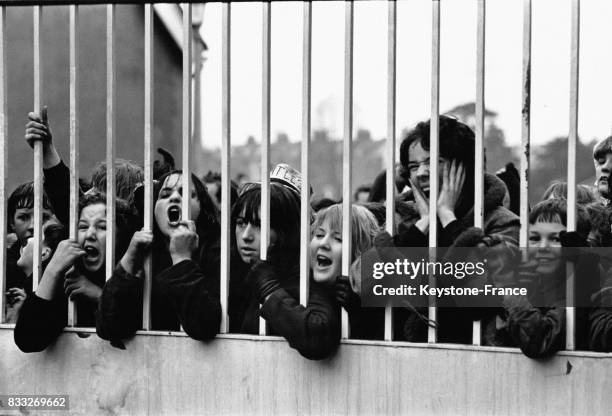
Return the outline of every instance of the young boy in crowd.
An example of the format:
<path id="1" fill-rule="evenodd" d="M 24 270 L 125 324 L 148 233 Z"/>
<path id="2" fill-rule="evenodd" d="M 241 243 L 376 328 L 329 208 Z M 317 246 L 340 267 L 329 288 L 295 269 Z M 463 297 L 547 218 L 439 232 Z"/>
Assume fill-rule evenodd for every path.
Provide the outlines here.
<path id="1" fill-rule="evenodd" d="M 12 315 L 12 307 L 23 297 L 32 291 L 32 276 L 24 273 L 17 263 L 23 249 L 27 244 L 29 238 L 33 237 L 34 231 L 34 189 L 33 182 L 27 182 L 17 187 L 11 194 L 8 199 L 7 205 L 8 231 L 14 234 L 16 240 L 7 248 L 6 267 L 6 274 L 7 316 Z M 47 223 L 54 218 L 51 204 L 46 194 L 43 194 L 43 225 Z"/>

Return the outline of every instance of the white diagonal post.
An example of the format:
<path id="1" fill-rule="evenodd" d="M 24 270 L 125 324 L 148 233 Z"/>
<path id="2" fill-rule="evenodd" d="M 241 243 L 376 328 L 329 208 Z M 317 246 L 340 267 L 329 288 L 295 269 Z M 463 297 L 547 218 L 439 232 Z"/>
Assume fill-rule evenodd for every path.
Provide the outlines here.
<path id="1" fill-rule="evenodd" d="M 107 226 L 106 241 L 106 279 L 108 280 L 112 275 L 114 267 L 115 252 L 115 232 L 116 228 L 115 219 L 115 204 L 116 194 L 115 171 L 114 162 L 115 158 L 116 90 L 116 72 L 115 49 L 115 5 L 110 3 L 107 7 L 106 36 L 107 60 L 106 77 L 107 75 L 106 108 L 106 172 L 107 176 L 106 181 L 106 200 L 107 204 L 106 209 Z"/>
<path id="2" fill-rule="evenodd" d="M 310 161 L 311 105 L 311 58 L 312 22 L 312 3 L 306 0 L 303 4 L 303 57 L 302 88 L 302 133 L 301 156 L 302 185 L 301 194 L 301 227 L 300 234 L 301 238 L 300 247 L 300 303 L 304 306 L 308 305 L 309 282 L 310 252 L 308 248 L 310 239 Z"/>
<path id="3" fill-rule="evenodd" d="M 430 254 L 435 253 L 435 249 L 437 245 L 437 210 L 438 184 L 439 180 L 438 173 L 439 169 L 438 165 L 439 155 L 439 93 L 440 71 L 440 0 L 432 0 L 432 66 L 431 89 L 430 143 L 429 210 L 429 242 Z M 429 296 L 428 318 L 432 321 L 437 321 L 437 314 L 436 301 L 434 296 Z M 437 332 L 436 327 L 430 326 L 428 329 L 428 342 L 433 343 L 437 342 Z M 432 288 L 437 286 L 434 275 L 430 274 L 429 279 L 429 283 Z M 436 261 L 435 256 L 431 260 Z"/>
<path id="4" fill-rule="evenodd" d="M 43 150 L 41 141 L 35 141 L 34 146 L 34 216 L 33 222 L 34 224 L 33 249 L 33 291 L 36 291 L 41 275 L 41 243 L 43 238 L 42 231 L 43 187 Z M 33 19 L 34 83 L 34 109 L 42 118 L 43 69 L 41 56 L 42 40 L 42 6 L 33 6 Z"/>
<path id="5" fill-rule="evenodd" d="M 570 103 L 568 147 L 567 210 L 567 231 L 576 231 L 576 153 L 578 136 L 579 74 L 580 32 L 580 0 L 572 0 L 571 7 L 571 51 L 570 74 Z M 575 308 L 575 268 L 573 263 L 568 262 L 566 266 L 567 270 L 566 293 L 566 350 L 576 350 L 575 327 L 576 323 Z"/>
<path id="6" fill-rule="evenodd" d="M 485 146 L 484 142 L 485 128 L 484 124 L 485 112 L 485 38 L 486 0 L 478 0 L 477 51 L 476 88 L 475 123 L 475 139 L 474 199 L 474 226 L 482 229 L 484 218 L 484 209 L 483 205 L 484 195 L 484 154 Z M 472 343 L 475 345 L 481 345 L 481 321 L 473 321 Z"/>
<path id="7" fill-rule="evenodd" d="M 78 207 L 79 203 L 79 171 L 78 167 L 79 157 L 79 123 L 78 90 L 78 72 L 79 68 L 78 53 L 78 5 L 70 5 L 69 10 L 69 70 L 70 74 L 69 87 L 70 123 L 69 127 L 70 145 L 70 190 L 69 213 L 69 237 L 73 240 L 77 240 Z M 74 326 L 77 324 L 76 305 L 74 301 L 69 300 L 68 309 L 68 326 Z"/>
<path id="8" fill-rule="evenodd" d="M 145 4 L 144 9 L 144 40 L 145 44 L 144 49 L 145 54 L 144 59 L 144 174 L 145 178 L 144 183 L 144 213 L 143 224 L 145 230 L 153 231 L 153 135 L 154 127 L 153 116 L 154 112 L 153 67 L 154 60 L 153 49 L 153 5 L 149 4 Z M 151 329 L 151 309 L 152 271 L 152 255 L 150 252 L 145 259 L 144 266 L 143 309 L 143 320 L 142 325 L 145 330 Z"/>
<path id="9" fill-rule="evenodd" d="M 220 300 L 222 311 L 220 333 L 229 333 L 228 301 L 230 264 L 230 241 L 231 185 L 230 172 L 231 150 L 231 125 L 230 121 L 231 111 L 230 100 L 231 62 L 230 58 L 231 34 L 230 28 L 231 18 L 231 4 L 222 2 L 222 104 L 222 138 L 221 161 L 221 193 L 222 197 L 221 212 L 221 260 L 220 269 L 221 273 L 220 292 Z"/>
<path id="10" fill-rule="evenodd" d="M 262 6 L 262 127 L 261 150 L 261 192 L 260 215 L 261 219 L 260 248 L 260 260 L 267 260 L 267 251 L 269 243 L 270 225 L 270 182 L 269 178 L 270 164 L 270 105 L 271 71 L 270 63 L 271 55 L 271 4 L 263 1 Z M 262 318 L 259 319 L 259 335 L 266 335 L 266 321 Z"/>
<path id="11" fill-rule="evenodd" d="M 395 132 L 396 126 L 396 49 L 397 27 L 397 6 L 395 0 L 388 0 L 388 57 L 387 68 L 388 72 L 387 77 L 387 129 L 386 152 L 387 161 L 386 176 L 386 219 L 385 223 L 386 231 L 392 236 L 394 232 L 395 196 L 395 140 L 396 136 Z M 384 339 L 387 341 L 392 341 L 393 335 L 393 310 L 391 306 L 385 307 L 384 330 Z"/>
<path id="12" fill-rule="evenodd" d="M 344 70 L 344 118 L 343 141 L 343 191 L 342 214 L 342 275 L 349 276 L 350 272 L 352 247 L 351 213 L 352 209 L 351 193 L 352 181 L 352 139 L 353 117 L 353 39 L 354 5 L 352 1 L 345 1 L 345 48 L 344 53 L 345 57 Z M 344 340 L 350 337 L 350 329 L 348 315 L 344 308 L 341 312 L 341 335 Z"/>
<path id="13" fill-rule="evenodd" d="M 519 246 L 523 252 L 523 258 L 526 259 L 528 245 L 529 215 L 529 202 L 528 198 L 529 182 L 530 146 L 530 110 L 531 100 L 530 96 L 531 92 L 531 33 L 532 15 L 531 0 L 524 0 L 523 5 L 523 40 L 522 63 L 522 108 L 520 168 L 520 220 L 521 226 L 519 236 Z"/>
<path id="14" fill-rule="evenodd" d="M 0 6 L 0 236 L 7 236 L 7 211 L 6 196 L 8 151 L 7 130 L 7 120 L 6 67 L 6 6 Z M 5 322 L 5 305 L 6 277 L 6 238 L 0 238 L 0 324 Z"/>

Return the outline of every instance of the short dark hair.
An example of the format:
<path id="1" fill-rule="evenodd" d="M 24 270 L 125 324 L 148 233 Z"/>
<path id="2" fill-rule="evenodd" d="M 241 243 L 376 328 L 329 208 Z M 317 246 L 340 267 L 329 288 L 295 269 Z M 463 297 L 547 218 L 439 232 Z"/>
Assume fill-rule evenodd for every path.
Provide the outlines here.
<path id="1" fill-rule="evenodd" d="M 529 215 L 529 223 L 534 224 L 537 222 L 558 223 L 567 226 L 567 203 L 565 199 L 547 199 L 535 205 Z M 576 206 L 576 231 L 585 238 L 587 237 L 591 229 L 591 224 L 586 210 L 579 205 Z"/>
<path id="2" fill-rule="evenodd" d="M 339 202 L 329 198 L 324 197 L 317 200 L 314 200 L 311 204 L 312 209 L 315 213 L 321 210 L 337 203 Z"/>
<path id="3" fill-rule="evenodd" d="M 606 138 L 597 143 L 594 147 L 593 152 L 593 159 L 598 159 L 602 157 L 605 157 L 608 153 L 612 153 L 612 136 L 610 136 Z"/>
<path id="4" fill-rule="evenodd" d="M 287 253 L 299 255 L 300 231 L 300 196 L 294 191 L 285 186 L 275 183 L 270 183 L 270 226 L 277 234 L 277 240 L 276 247 L 284 253 Z M 260 225 L 261 186 L 257 184 L 240 195 L 233 206 L 231 214 L 232 230 L 235 230 L 236 222 L 236 218 L 243 215 L 246 222 L 256 225 Z"/>
<path id="5" fill-rule="evenodd" d="M 457 160 L 463 164 L 466 177 L 461 195 L 457 205 L 456 213 L 458 217 L 465 215 L 473 205 L 474 197 L 474 179 L 475 151 L 475 136 L 470 127 L 453 117 L 440 115 L 439 120 L 439 155 L 449 160 Z M 417 141 L 425 150 L 430 151 L 430 119 L 418 123 L 406 136 L 400 145 L 400 160 L 402 167 L 402 175 L 407 181 L 409 157 L 409 147 Z"/>
<path id="6" fill-rule="evenodd" d="M 466 168 L 466 175 L 473 175 L 475 143 L 475 136 L 473 131 L 467 125 L 452 117 L 441 115 L 439 118 L 439 144 L 440 156 L 444 157 L 450 160 L 456 159 L 463 163 Z M 426 120 L 418 123 L 406 136 L 402 142 L 400 148 L 400 161 L 403 167 L 407 168 L 409 160 L 409 148 L 413 143 L 418 141 L 425 150 L 430 151 L 430 120 Z"/>
<path id="7" fill-rule="evenodd" d="M 369 185 L 360 185 L 356 190 L 354 194 L 354 200 L 357 200 L 358 195 L 362 192 L 366 192 L 369 194 L 371 191 L 371 186 Z"/>
<path id="8" fill-rule="evenodd" d="M 7 224 L 9 227 L 13 225 L 14 216 L 17 209 L 25 208 L 30 209 L 34 207 L 34 183 L 31 181 L 20 185 L 12 192 L 7 201 Z M 53 211 L 52 205 L 46 193 L 43 190 L 43 208 Z"/>

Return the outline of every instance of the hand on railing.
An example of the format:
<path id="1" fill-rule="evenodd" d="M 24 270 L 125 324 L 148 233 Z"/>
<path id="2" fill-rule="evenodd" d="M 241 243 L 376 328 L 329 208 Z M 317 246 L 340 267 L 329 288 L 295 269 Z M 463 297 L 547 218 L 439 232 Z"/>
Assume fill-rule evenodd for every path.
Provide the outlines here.
<path id="1" fill-rule="evenodd" d="M 120 263 L 124 270 L 131 275 L 135 275 L 142 268 L 145 257 L 153 241 L 153 232 L 143 229 L 142 230 L 135 232 L 130 242 L 130 244 Z"/>
<path id="2" fill-rule="evenodd" d="M 67 275 L 64 284 L 65 294 L 72 300 L 79 298 L 84 298 L 94 302 L 96 302 L 102 293 L 102 289 L 83 275 L 77 272 L 72 272 Z"/>
<path id="3" fill-rule="evenodd" d="M 42 115 L 31 111 L 28 115 L 29 122 L 26 124 L 25 139 L 29 146 L 33 148 L 35 142 L 42 141 L 43 155 L 43 166 L 46 170 L 59 164 L 61 160 L 52 140 L 52 133 L 48 121 L 47 108 L 45 105 L 42 110 Z"/>
<path id="4" fill-rule="evenodd" d="M 170 238 L 169 249 L 173 264 L 177 264 L 183 261 L 192 259 L 192 254 L 198 247 L 199 240 L 194 221 L 181 221 L 174 231 Z"/>
<path id="5" fill-rule="evenodd" d="M 254 263 L 246 278 L 246 282 L 253 292 L 258 298 L 260 304 L 263 304 L 269 295 L 281 287 L 278 278 L 278 270 L 272 262 L 268 261 L 257 260 Z"/>

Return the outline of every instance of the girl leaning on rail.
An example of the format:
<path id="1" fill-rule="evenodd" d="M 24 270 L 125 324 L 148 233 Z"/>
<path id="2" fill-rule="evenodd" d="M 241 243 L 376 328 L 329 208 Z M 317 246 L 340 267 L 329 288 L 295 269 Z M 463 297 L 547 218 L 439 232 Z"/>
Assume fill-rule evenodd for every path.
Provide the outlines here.
<path id="1" fill-rule="evenodd" d="M 95 326 L 95 312 L 105 279 L 106 249 L 106 199 L 103 194 L 93 193 L 84 196 L 80 202 L 77 240 L 64 240 L 59 243 L 52 258 L 47 264 L 36 292 L 27 297 L 20 311 L 14 333 L 15 343 L 23 352 L 33 352 L 42 351 L 58 337 L 67 323 L 67 297 L 76 302 L 78 326 Z M 116 255 L 122 255 L 133 232 L 130 225 L 134 222 L 132 211 L 124 201 L 116 200 Z"/>
<path id="2" fill-rule="evenodd" d="M 268 260 L 260 262 L 260 211 L 261 189 L 259 184 L 246 184 L 232 209 L 233 248 L 234 252 L 230 283 L 230 328 L 242 333 L 259 334 L 259 317 L 266 319 L 269 335 L 282 335 L 300 354 L 309 359 L 324 359 L 336 351 L 340 338 L 339 308 L 331 290 L 318 282 L 311 281 L 307 307 L 300 305 L 299 241 L 300 231 L 300 174 L 287 165 L 278 165 L 272 174 L 270 186 L 270 244 L 268 248 Z"/>
<path id="3" fill-rule="evenodd" d="M 319 211 L 312 227 L 312 236 L 310 244 L 311 273 L 314 281 L 329 287 L 334 292 L 337 302 L 348 311 L 351 339 L 359 339 L 382 340 L 384 336 L 384 308 L 376 308 L 362 307 L 360 298 L 361 288 L 361 255 L 373 247 L 375 238 L 381 228 L 371 210 L 363 206 L 357 205 L 351 205 L 351 223 L 352 227 L 351 246 L 351 268 L 349 276 L 343 276 L 341 267 L 342 261 L 342 204 L 336 204 Z M 418 336 L 416 332 L 426 333 L 426 324 L 424 320 L 420 320 L 420 325 L 415 325 L 405 329 L 403 325 L 407 320 L 408 315 L 418 318 L 418 313 L 414 310 L 406 310 L 396 307 L 394 318 L 396 323 L 394 339 L 415 341 Z"/>
<path id="4" fill-rule="evenodd" d="M 162 176 L 154 186 L 154 218 L 153 231 L 142 230 L 135 233 L 125 254 L 118 264 L 112 277 L 106 282 L 101 297 L 97 325 L 98 336 L 111 341 L 115 346 L 122 347 L 121 340 L 131 336 L 142 327 L 143 293 L 144 274 L 143 267 L 145 257 L 150 251 L 153 264 L 152 290 L 150 307 L 152 330 L 179 331 L 181 326 L 190 337 L 200 340 L 213 339 L 218 332 L 221 318 L 221 309 L 219 300 L 220 230 L 215 207 L 203 184 L 195 175 L 191 175 L 191 193 L 182 189 L 182 171 L 172 171 Z M 191 218 L 182 218 L 182 200 L 188 192 L 191 206 Z M 142 188 L 138 188 L 135 200 L 142 211 Z"/>
<path id="5" fill-rule="evenodd" d="M 567 222 L 567 204 L 565 199 L 552 198 L 541 202 L 534 206 L 529 217 L 529 260 L 519 266 L 513 284 L 528 288 L 528 296 L 509 296 L 504 299 L 507 326 L 498 329 L 498 340 L 508 335 L 507 343 L 512 346 L 518 346 L 525 355 L 532 358 L 545 357 L 565 348 L 566 306 L 575 306 L 575 331 L 576 349 L 583 350 L 589 349 L 588 324 L 588 317 L 592 307 L 592 297 L 599 285 L 600 274 L 599 259 L 595 253 L 583 248 L 590 247 L 586 240 L 591 230 L 586 210 L 579 204 L 576 212 L 577 232 L 566 232 Z M 569 260 L 574 266 L 574 288 L 573 299 L 568 299 L 566 291 L 567 273 L 566 265 Z"/>

